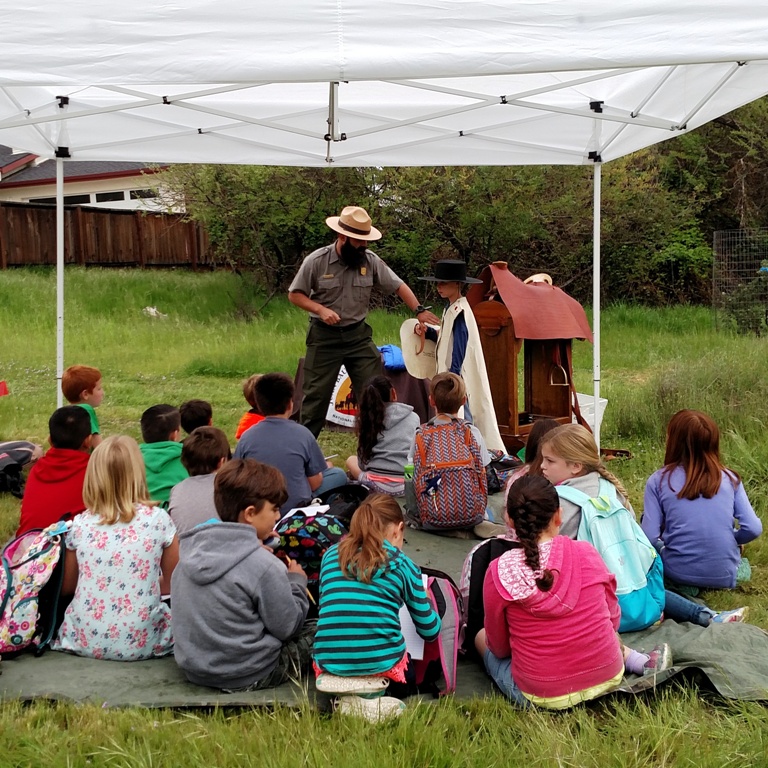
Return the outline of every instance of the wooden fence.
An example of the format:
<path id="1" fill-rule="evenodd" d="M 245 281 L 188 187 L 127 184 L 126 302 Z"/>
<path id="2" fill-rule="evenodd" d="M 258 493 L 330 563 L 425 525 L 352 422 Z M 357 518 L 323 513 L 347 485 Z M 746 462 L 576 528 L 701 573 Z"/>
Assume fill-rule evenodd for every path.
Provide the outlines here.
<path id="1" fill-rule="evenodd" d="M 165 214 L 128 210 L 115 210 L 75 206 L 64 208 L 65 263 L 81 265 L 157 267 L 182 266 L 194 269 L 214 265 L 206 233 L 196 222 L 184 221 L 182 214 Z M 56 265 L 56 210 L 54 206 L 3 202 L 0 206 L 0 268 L 30 265 Z"/>

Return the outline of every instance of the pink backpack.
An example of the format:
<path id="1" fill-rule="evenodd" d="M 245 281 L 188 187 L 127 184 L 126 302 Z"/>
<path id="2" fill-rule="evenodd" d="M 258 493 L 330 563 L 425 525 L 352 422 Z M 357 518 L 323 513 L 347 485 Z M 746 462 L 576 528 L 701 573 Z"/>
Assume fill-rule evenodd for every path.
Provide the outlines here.
<path id="1" fill-rule="evenodd" d="M 462 597 L 453 579 L 447 574 L 436 569 L 422 568 L 422 573 L 427 576 L 427 595 L 433 607 L 440 617 L 441 621 L 440 633 L 436 639 L 425 643 L 423 660 L 413 660 L 416 690 L 422 693 L 431 692 L 435 695 L 454 693 L 456 689 L 458 654 L 463 642 L 462 605 Z"/>
<path id="2" fill-rule="evenodd" d="M 11 655 L 29 648 L 34 649 L 37 655 L 41 654 L 50 643 L 57 627 L 57 614 L 63 576 L 63 538 L 69 526 L 65 523 L 58 523 L 44 530 L 36 529 L 27 532 L 9 542 L 2 551 L 0 567 L 0 655 Z"/>

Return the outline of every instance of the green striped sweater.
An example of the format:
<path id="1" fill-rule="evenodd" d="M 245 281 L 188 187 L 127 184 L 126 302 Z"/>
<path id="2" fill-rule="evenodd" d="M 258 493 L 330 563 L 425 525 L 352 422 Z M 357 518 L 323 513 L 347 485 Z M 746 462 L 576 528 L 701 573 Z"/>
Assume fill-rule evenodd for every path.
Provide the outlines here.
<path id="1" fill-rule="evenodd" d="M 337 546 L 330 547 L 322 559 L 320 575 L 319 621 L 314 642 L 314 659 L 319 669 L 340 676 L 357 676 L 382 673 L 390 670 L 402 659 L 406 649 L 400 625 L 399 610 L 402 605 L 406 605 L 420 636 L 427 641 L 435 639 L 440 631 L 440 618 L 431 606 L 424 589 L 419 568 L 401 551 L 385 542 L 389 560 L 386 566 L 375 574 L 370 584 L 345 577 L 339 566 Z"/>

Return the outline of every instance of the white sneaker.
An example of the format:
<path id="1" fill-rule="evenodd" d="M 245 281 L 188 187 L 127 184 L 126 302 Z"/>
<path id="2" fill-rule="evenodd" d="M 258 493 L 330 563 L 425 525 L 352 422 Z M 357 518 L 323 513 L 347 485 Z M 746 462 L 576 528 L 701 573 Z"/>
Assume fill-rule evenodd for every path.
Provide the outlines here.
<path id="1" fill-rule="evenodd" d="M 354 695 L 341 697 L 336 710 L 342 714 L 360 717 L 372 723 L 377 723 L 402 714 L 406 706 L 404 702 L 394 697 L 383 696 L 369 699 Z"/>
<path id="2" fill-rule="evenodd" d="M 342 677 L 323 672 L 316 678 L 316 687 L 319 692 L 336 695 L 374 693 L 386 690 L 389 684 L 390 679 L 380 676 Z"/>
<path id="3" fill-rule="evenodd" d="M 748 614 L 748 606 L 735 609 L 723 611 L 721 611 L 711 618 L 711 623 L 740 623 L 745 621 Z"/>

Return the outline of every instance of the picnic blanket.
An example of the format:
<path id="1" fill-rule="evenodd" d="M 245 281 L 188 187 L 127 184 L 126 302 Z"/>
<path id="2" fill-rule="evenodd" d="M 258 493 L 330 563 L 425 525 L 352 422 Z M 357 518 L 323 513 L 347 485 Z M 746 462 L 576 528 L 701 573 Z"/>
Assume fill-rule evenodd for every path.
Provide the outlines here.
<path id="1" fill-rule="evenodd" d="M 46 699 L 98 703 L 105 706 L 184 707 L 246 707 L 276 704 L 297 706 L 308 699 L 321 710 L 330 709 L 330 698 L 316 691 L 313 680 L 247 693 L 227 694 L 187 682 L 172 656 L 140 662 L 119 662 L 89 659 L 50 651 L 39 658 L 27 653 L 15 659 L 3 659 L 0 677 L 0 701 Z M 718 624 L 706 628 L 686 623 L 680 624 L 667 620 L 657 627 L 622 636 L 626 644 L 640 650 L 649 650 L 658 643 L 669 642 L 673 653 L 674 667 L 657 675 L 643 678 L 628 675 L 617 689 L 605 695 L 637 695 L 679 675 L 695 675 L 699 681 L 708 682 L 723 698 L 768 701 L 768 633 L 756 626 L 745 624 Z M 458 581 L 465 555 L 477 541 L 446 538 L 407 528 L 404 550 L 418 565 L 444 570 Z M 462 658 L 458 667 L 456 697 L 463 700 L 490 695 L 496 690 L 477 661 Z"/>
<path id="2" fill-rule="evenodd" d="M 187 682 L 172 657 L 136 662 L 119 662 L 88 659 L 51 651 L 38 658 L 30 654 L 3 661 L 0 679 L 0 701 L 45 699 L 95 703 L 105 706 L 187 707 L 246 707 L 278 704 L 296 706 L 307 700 L 323 711 L 330 710 L 330 698 L 317 692 L 312 679 L 254 692 L 227 694 Z M 697 673 L 725 698 L 757 701 L 768 700 L 768 633 L 753 625 L 743 624 L 714 625 L 708 628 L 666 621 L 658 627 L 624 636 L 625 642 L 635 648 L 648 649 L 661 642 L 671 643 L 675 663 L 673 667 L 655 676 L 642 677 L 628 676 L 619 688 L 605 695 L 633 695 L 649 690 L 682 673 Z M 489 695 L 495 690 L 479 663 L 463 659 L 459 665 L 456 697 L 464 700 Z"/>

